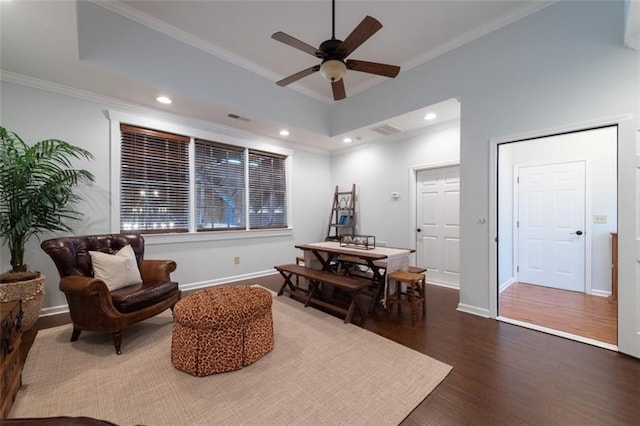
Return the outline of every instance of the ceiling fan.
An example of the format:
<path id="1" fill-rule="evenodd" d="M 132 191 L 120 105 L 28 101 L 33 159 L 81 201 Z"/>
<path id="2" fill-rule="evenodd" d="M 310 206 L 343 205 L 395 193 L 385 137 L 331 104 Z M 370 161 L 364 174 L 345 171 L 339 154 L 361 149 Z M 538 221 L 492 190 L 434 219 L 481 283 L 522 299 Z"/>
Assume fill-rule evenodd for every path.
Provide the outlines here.
<path id="1" fill-rule="evenodd" d="M 397 76 L 400 70 L 399 66 L 350 59 L 346 59 L 349 55 L 380 29 L 382 25 L 379 21 L 370 16 L 366 16 L 360 23 L 347 37 L 344 41 L 335 38 L 335 0 L 332 0 L 332 38 L 323 42 L 317 49 L 283 32 L 274 33 L 271 38 L 323 60 L 320 64 L 298 72 L 275 83 L 283 87 L 297 81 L 318 71 L 331 82 L 334 100 L 340 100 L 346 97 L 344 82 L 342 78 L 348 69 L 361 72 L 379 75 L 393 78 Z"/>

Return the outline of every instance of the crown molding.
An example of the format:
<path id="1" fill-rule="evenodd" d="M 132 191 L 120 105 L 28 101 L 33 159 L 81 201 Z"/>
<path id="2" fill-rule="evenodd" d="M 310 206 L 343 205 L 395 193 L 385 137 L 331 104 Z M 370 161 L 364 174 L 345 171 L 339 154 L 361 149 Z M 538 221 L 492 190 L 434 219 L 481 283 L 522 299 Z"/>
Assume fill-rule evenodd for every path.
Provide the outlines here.
<path id="1" fill-rule="evenodd" d="M 472 30 L 462 34 L 436 48 L 429 51 L 403 64 L 402 67 L 407 70 L 424 63 L 437 57 L 489 34 L 539 11 L 557 2 L 559 0 L 553 0 L 546 2 L 537 2 L 526 5 L 518 9 L 486 23 Z"/>
<path id="2" fill-rule="evenodd" d="M 193 35 L 167 23 L 142 12 L 132 7 L 118 1 L 88 0 L 92 3 L 106 10 L 110 11 L 177 40 L 206 53 L 249 71 L 265 78 L 273 82 L 280 80 L 281 76 L 259 65 L 245 59 L 229 51 Z M 288 86 L 302 94 L 322 102 L 326 104 L 330 104 L 332 100 L 313 91 L 299 85 L 293 84 Z"/>
<path id="3" fill-rule="evenodd" d="M 10 83 L 57 94 L 105 105 L 105 109 L 119 109 L 126 113 L 150 116 L 160 120 L 176 123 L 198 129 L 241 140 L 250 140 L 294 151 L 303 151 L 323 155 L 328 155 L 328 151 L 310 146 L 270 138 L 218 123 L 180 115 L 142 106 L 116 98 L 77 88 L 0 69 L 0 80 Z"/>
<path id="4" fill-rule="evenodd" d="M 190 117 L 173 114 L 124 101 L 118 98 L 111 97 L 84 90 L 12 72 L 0 70 L 0 80 L 15 84 L 49 92 L 67 96 L 104 105 L 108 109 L 119 109 L 129 113 L 150 116 L 161 120 L 180 123 L 184 125 L 221 134 L 225 136 L 241 139 L 263 140 L 280 145 L 280 141 L 260 136 L 218 123 L 208 121 Z"/>
<path id="5" fill-rule="evenodd" d="M 88 0 L 96 5 L 175 39 L 211 55 L 275 82 L 282 77 L 271 71 L 222 48 L 184 31 L 138 10 L 119 1 Z M 547 2 L 538 2 L 526 5 L 510 13 L 500 17 L 464 34 L 401 65 L 401 70 L 405 71 L 429 61 L 441 55 L 539 11 L 557 2 L 557 0 L 551 0 Z M 326 104 L 331 104 L 335 102 L 332 98 L 322 95 L 299 84 L 294 83 L 287 87 Z M 374 79 L 358 84 L 350 89 L 354 95 L 381 83 Z"/>

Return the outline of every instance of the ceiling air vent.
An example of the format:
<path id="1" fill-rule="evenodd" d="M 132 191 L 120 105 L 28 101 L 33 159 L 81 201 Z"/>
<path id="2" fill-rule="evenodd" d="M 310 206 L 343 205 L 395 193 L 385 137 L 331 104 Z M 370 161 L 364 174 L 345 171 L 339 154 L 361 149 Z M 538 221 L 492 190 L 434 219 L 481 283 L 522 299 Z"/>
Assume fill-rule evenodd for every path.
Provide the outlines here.
<path id="1" fill-rule="evenodd" d="M 251 121 L 249 118 L 243 117 L 236 114 L 230 113 L 226 115 L 228 116 L 227 117 L 242 121 L 247 122 Z"/>
<path id="2" fill-rule="evenodd" d="M 371 129 L 371 130 L 384 136 L 392 135 L 393 134 L 399 133 L 402 131 L 401 130 L 388 124 L 385 124 L 378 127 L 372 128 Z"/>

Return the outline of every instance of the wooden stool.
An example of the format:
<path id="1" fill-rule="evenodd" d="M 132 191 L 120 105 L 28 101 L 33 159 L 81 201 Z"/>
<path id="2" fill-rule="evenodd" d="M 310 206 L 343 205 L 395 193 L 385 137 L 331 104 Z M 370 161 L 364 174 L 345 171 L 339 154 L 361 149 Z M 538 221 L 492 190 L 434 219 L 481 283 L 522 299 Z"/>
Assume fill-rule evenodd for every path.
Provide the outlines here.
<path id="1" fill-rule="evenodd" d="M 425 287 L 426 277 L 424 273 L 415 273 L 407 271 L 395 271 L 387 275 L 388 281 L 386 299 L 386 308 L 388 313 L 390 311 L 392 302 L 398 304 L 398 311 L 399 313 L 402 305 L 406 305 L 410 306 L 412 314 L 412 324 L 417 320 L 417 311 L 422 304 L 422 310 L 423 318 L 426 314 L 426 306 Z M 396 290 L 394 294 L 390 294 L 391 283 L 396 282 Z M 406 284 L 406 290 L 402 290 L 402 283 Z"/>

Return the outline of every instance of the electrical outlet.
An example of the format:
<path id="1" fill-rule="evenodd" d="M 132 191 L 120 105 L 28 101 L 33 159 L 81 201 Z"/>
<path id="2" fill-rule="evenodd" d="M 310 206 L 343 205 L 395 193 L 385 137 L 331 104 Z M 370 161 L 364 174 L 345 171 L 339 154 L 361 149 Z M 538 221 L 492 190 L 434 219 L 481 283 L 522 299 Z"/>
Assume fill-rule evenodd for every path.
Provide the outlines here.
<path id="1" fill-rule="evenodd" d="M 593 218 L 593 223 L 598 224 L 606 224 L 607 222 L 607 216 L 605 215 L 594 215 Z"/>
<path id="2" fill-rule="evenodd" d="M 234 259 L 234 264 L 239 264 L 240 262 L 240 258 L 239 256 L 235 256 Z"/>

